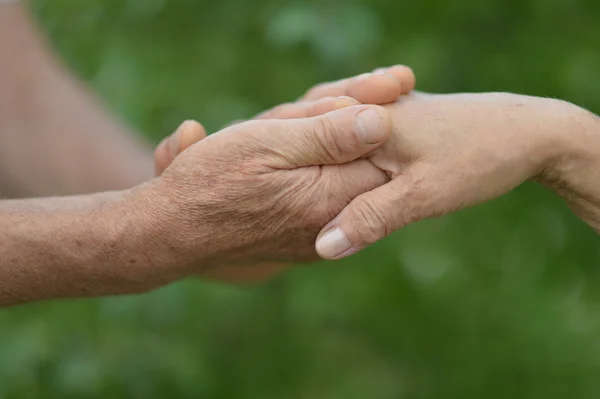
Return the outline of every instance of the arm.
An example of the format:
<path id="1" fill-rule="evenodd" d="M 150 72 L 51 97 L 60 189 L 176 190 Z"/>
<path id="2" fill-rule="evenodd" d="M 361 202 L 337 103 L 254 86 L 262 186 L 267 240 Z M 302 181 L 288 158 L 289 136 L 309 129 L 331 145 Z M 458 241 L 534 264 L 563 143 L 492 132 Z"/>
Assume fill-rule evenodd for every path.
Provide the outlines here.
<path id="1" fill-rule="evenodd" d="M 153 174 L 153 158 L 151 149 L 130 130 L 106 112 L 96 98 L 85 88 L 57 61 L 39 32 L 30 19 L 24 6 L 19 3 L 0 4 L 0 195 L 12 197 L 62 195 L 128 188 L 151 178 Z"/>
<path id="2" fill-rule="evenodd" d="M 48 193 L 89 191 L 104 188 L 128 187 L 149 177 L 145 150 L 119 125 L 103 114 L 93 102 L 80 101 L 90 97 L 56 65 L 44 49 L 20 6 L 0 7 L 0 31 L 11 31 L 12 39 L 0 34 L 0 47 L 15 57 L 0 60 L 6 73 L 0 76 L 0 84 L 8 90 L 0 91 L 0 172 L 0 193 L 6 194 L 7 185 L 12 195 L 42 195 Z M 140 199 L 133 201 L 132 190 L 91 195 L 18 201 L 0 201 L 0 306 L 52 298 L 83 297 L 140 292 L 161 286 L 188 275 L 163 266 L 174 261 L 161 258 L 152 228 L 159 222 L 153 220 L 156 215 L 140 213 L 156 200 Z M 386 103 L 410 91 L 414 85 L 414 75 L 409 68 L 399 66 L 391 69 L 390 75 L 367 75 L 317 86 L 300 102 L 282 106 L 260 115 L 259 119 L 299 118 L 316 116 L 333 110 L 357 104 L 353 99 L 333 97 L 350 95 L 364 102 Z M 201 262 L 195 261 L 196 270 L 190 273 L 233 282 L 245 282 L 265 279 L 285 268 L 287 264 L 262 262 L 252 265 L 224 265 L 204 269 Z M 157 176 L 161 174 L 178 154 L 206 135 L 201 125 L 187 122 L 158 147 L 155 156 Z M 57 102 L 40 89 L 39 82 L 58 87 L 64 96 Z M 108 158 L 115 149 L 126 155 L 120 159 Z M 71 124 L 65 124 L 63 118 L 54 118 L 57 114 L 64 115 Z M 15 45 L 15 37 L 25 42 L 24 46 Z M 383 176 L 373 169 L 375 176 L 374 181 Z M 192 236 L 202 230 L 197 227 L 192 232 Z M 49 125 L 53 134 L 44 133 Z M 102 153 L 96 146 L 101 146 L 107 150 Z M 130 169 L 130 162 L 140 167 Z M 89 118 L 72 118 L 87 114 Z M 61 152 L 66 145 L 69 151 Z"/>
<path id="3" fill-rule="evenodd" d="M 0 4 L 0 71 L 0 141 L 0 196 L 16 197 L 82 193 L 127 188 L 150 178 L 152 174 L 152 159 L 149 149 L 130 130 L 108 115 L 94 97 L 60 65 L 31 21 L 24 7 L 16 3 Z M 362 103 L 383 104 L 411 91 L 415 83 L 413 71 L 404 66 L 394 66 L 377 75 L 365 74 L 358 77 L 316 86 L 307 93 L 301 104 L 287 104 L 259 116 L 259 118 L 295 118 L 311 115 L 311 109 L 323 110 L 323 102 L 316 104 L 327 97 L 350 96 Z M 156 170 L 158 175 L 174 157 L 164 146 L 157 151 Z"/>
<path id="4" fill-rule="evenodd" d="M 316 259 L 314 240 L 320 228 L 352 198 L 386 182 L 387 176 L 361 157 L 373 151 L 389 137 L 391 126 L 387 113 L 377 106 L 350 106 L 321 116 L 301 119 L 253 121 L 232 127 L 203 140 L 182 153 L 161 176 L 131 190 L 77 197 L 0 201 L 0 305 L 10 305 L 43 299 L 121 294 L 145 291 L 191 275 L 211 273 L 218 269 L 245 264 Z"/>
<path id="5" fill-rule="evenodd" d="M 150 244 L 141 240 L 153 236 L 148 230 L 141 232 L 135 229 L 133 220 L 139 218 L 134 209 L 125 209 L 129 192 L 113 192 L 86 196 L 36 199 L 30 200 L 9 200 L 0 202 L 0 306 L 51 298 L 82 297 L 139 292 L 168 283 L 168 275 L 160 275 L 158 268 L 153 267 L 153 259 L 146 258 L 143 251 Z"/>

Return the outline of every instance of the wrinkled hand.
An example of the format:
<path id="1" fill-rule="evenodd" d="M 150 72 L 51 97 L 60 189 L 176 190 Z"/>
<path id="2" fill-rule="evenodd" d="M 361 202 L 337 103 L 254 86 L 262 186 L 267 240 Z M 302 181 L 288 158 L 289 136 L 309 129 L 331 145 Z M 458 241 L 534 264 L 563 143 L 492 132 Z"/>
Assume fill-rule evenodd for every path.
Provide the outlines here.
<path id="1" fill-rule="evenodd" d="M 386 68 L 381 68 L 373 72 L 333 82 L 320 84 L 308 90 L 306 94 L 296 102 L 283 104 L 256 116 L 255 119 L 286 119 L 310 117 L 321 115 L 334 110 L 362 103 L 367 104 L 381 105 L 393 102 L 400 96 L 408 93 L 415 87 L 415 77 L 413 71 L 405 66 L 397 65 Z M 194 121 L 186 121 L 171 135 L 165 138 L 157 147 L 155 154 L 155 172 L 157 176 L 161 175 L 179 154 L 195 143 L 206 137 L 206 131 L 202 125 Z M 289 265 L 285 263 L 262 263 L 253 265 L 225 266 L 203 271 L 202 276 L 230 282 L 243 283 L 263 280 L 273 276 L 286 269 Z"/>
<path id="2" fill-rule="evenodd" d="M 180 154 L 188 148 L 206 137 L 206 130 L 201 124 L 195 121 L 189 120 L 181 124 L 175 132 L 166 138 L 160 143 L 155 152 L 155 173 L 159 177 L 175 159 Z M 288 267 L 287 263 L 271 263 L 263 262 L 263 263 L 252 265 L 232 265 L 213 268 L 203 270 L 197 277 L 205 279 L 206 278 L 240 284 L 261 281 L 274 276 Z"/>
<path id="3" fill-rule="evenodd" d="M 320 229 L 355 197 L 385 183 L 388 179 L 384 173 L 363 159 L 386 141 L 392 131 L 389 116 L 381 107 L 360 105 L 337 110 L 321 116 L 301 119 L 251 121 L 231 127 L 208 137 L 181 153 L 159 178 L 135 191 L 132 202 L 138 210 L 131 213 L 148 220 L 141 222 L 152 230 L 149 246 L 153 252 L 147 255 L 158 265 L 168 265 L 166 271 L 180 273 L 181 277 L 224 266 L 275 261 L 308 261 L 316 259 L 314 241 Z"/>
<path id="4" fill-rule="evenodd" d="M 391 178 L 390 182 L 356 198 L 333 220 L 322 230 L 316 245 L 319 254 L 325 259 L 338 259 L 354 253 L 394 231 L 419 220 L 444 215 L 500 196 L 528 179 L 537 178 L 543 180 L 556 173 L 556 164 L 565 148 L 569 147 L 564 133 L 574 129 L 566 124 L 572 117 L 573 106 L 556 100 L 501 93 L 482 94 L 429 95 L 414 93 L 386 107 L 392 116 L 394 129 L 391 139 L 368 159 Z"/>

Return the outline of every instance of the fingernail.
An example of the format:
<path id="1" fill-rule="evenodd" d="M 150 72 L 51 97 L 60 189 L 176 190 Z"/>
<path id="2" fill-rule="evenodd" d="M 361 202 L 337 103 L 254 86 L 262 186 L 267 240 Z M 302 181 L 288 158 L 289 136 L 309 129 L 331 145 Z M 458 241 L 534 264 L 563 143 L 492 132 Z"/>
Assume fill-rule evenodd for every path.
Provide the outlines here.
<path id="1" fill-rule="evenodd" d="M 374 109 L 368 109 L 358 114 L 356 123 L 357 125 L 357 132 L 358 134 L 365 144 L 376 144 L 382 141 L 385 137 L 385 125 L 382 117 Z"/>
<path id="2" fill-rule="evenodd" d="M 318 239 L 316 243 L 316 249 L 318 254 L 322 257 L 328 259 L 334 258 L 349 250 L 352 246 L 345 234 L 341 229 L 337 227 L 327 232 Z"/>
<path id="3" fill-rule="evenodd" d="M 375 72 L 374 75 L 382 75 L 392 79 L 400 81 L 399 80 L 399 79 L 393 75 L 384 71 L 378 71 L 380 72 Z"/>

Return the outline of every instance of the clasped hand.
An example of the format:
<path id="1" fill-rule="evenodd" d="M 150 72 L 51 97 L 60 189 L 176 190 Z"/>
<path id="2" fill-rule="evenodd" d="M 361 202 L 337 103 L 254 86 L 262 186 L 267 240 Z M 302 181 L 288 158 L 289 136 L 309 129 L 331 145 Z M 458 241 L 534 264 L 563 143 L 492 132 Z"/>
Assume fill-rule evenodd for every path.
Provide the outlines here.
<path id="1" fill-rule="evenodd" d="M 409 68 L 397 66 L 355 78 L 318 86 L 297 102 L 277 107 L 249 121 L 225 129 L 205 139 L 202 125 L 189 121 L 158 147 L 156 155 L 159 178 L 138 192 L 156 205 L 151 213 L 156 229 L 156 248 L 167 255 L 172 267 L 180 267 L 183 274 L 198 273 L 213 275 L 230 281 L 264 278 L 282 269 L 288 261 L 312 261 L 319 255 L 326 259 L 337 259 L 350 255 L 407 225 L 426 218 L 436 217 L 498 197 L 529 179 L 535 179 L 560 192 L 570 192 L 569 204 L 595 228 L 598 208 L 593 201 L 583 199 L 599 195 L 568 175 L 578 161 L 585 170 L 585 161 L 575 143 L 590 129 L 573 129 L 574 125 L 587 127 L 594 118 L 589 112 L 562 101 L 502 93 L 435 95 L 412 92 L 414 76 Z"/>

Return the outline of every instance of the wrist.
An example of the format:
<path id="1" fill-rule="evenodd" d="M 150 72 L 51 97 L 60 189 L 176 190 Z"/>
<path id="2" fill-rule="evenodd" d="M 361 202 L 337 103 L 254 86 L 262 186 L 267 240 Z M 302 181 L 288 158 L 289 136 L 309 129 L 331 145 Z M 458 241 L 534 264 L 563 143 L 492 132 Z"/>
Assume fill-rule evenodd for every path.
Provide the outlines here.
<path id="1" fill-rule="evenodd" d="M 566 200 L 578 212 L 580 207 L 584 207 L 586 213 L 597 213 L 592 208 L 600 210 L 600 156 L 600 119 L 592 113 L 573 104 L 561 101 L 555 101 L 561 105 L 553 115 L 553 135 L 556 137 L 553 156 L 549 158 L 540 181 Z"/>
<path id="2" fill-rule="evenodd" d="M 142 259 L 140 274 L 150 276 L 162 284 L 173 282 L 196 274 L 209 264 L 213 266 L 217 263 L 217 256 L 213 256 L 209 238 L 215 231 L 201 226 L 205 225 L 198 222 L 202 209 L 193 209 L 198 207 L 185 205 L 165 180 L 161 176 L 127 191 L 124 197 L 123 205 L 115 208 L 113 217 L 121 221 L 120 229 L 112 239 L 120 242 L 120 237 L 125 237 L 124 244 L 129 252 Z"/>
<path id="3" fill-rule="evenodd" d="M 549 138 L 544 163 L 544 167 L 540 178 L 541 182 L 556 190 L 565 189 L 574 189 L 583 171 L 600 163 L 600 134 L 598 127 L 597 117 L 588 111 L 573 104 L 557 100 L 548 100 L 554 103 L 553 107 L 547 111 L 547 115 L 551 115 L 547 131 L 541 133 Z"/>
<path id="4" fill-rule="evenodd" d="M 100 217 L 104 219 L 105 244 L 112 258 L 111 262 L 117 267 L 116 274 L 124 283 L 129 283 L 134 288 L 139 286 L 139 291 L 156 288 L 184 278 L 186 275 L 177 267 L 179 255 L 177 245 L 172 241 L 173 231 L 173 226 L 167 218 L 165 210 L 169 207 L 168 199 L 157 195 L 155 188 L 157 184 L 156 179 L 130 189 L 122 191 L 119 200 L 109 206 L 99 210 Z"/>

